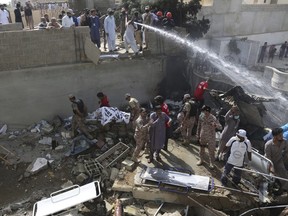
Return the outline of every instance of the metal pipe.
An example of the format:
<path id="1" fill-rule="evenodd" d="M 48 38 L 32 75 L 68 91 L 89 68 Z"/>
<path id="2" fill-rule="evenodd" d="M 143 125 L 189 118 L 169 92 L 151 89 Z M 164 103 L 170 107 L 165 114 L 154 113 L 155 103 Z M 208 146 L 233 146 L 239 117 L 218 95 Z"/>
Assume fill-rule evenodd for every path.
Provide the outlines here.
<path id="1" fill-rule="evenodd" d="M 220 215 L 216 213 L 212 210 L 200 203 L 191 197 L 189 196 L 187 196 L 187 197 L 199 206 L 205 209 L 211 213 L 212 213 L 212 215 L 218 216 Z"/>
<path id="2" fill-rule="evenodd" d="M 164 203 L 163 201 L 155 213 L 154 216 L 158 216 L 157 215 L 164 204 Z"/>
<path id="3" fill-rule="evenodd" d="M 249 192 L 241 190 L 231 188 L 218 185 L 216 185 L 213 187 L 221 188 L 237 192 L 246 194 L 254 196 L 258 196 L 260 195 L 252 192 Z"/>
<path id="4" fill-rule="evenodd" d="M 288 205 L 277 205 L 279 206 L 274 206 L 260 207 L 251 209 L 239 215 L 240 216 L 242 216 L 252 211 L 257 210 L 265 209 L 276 208 L 284 208 L 288 207 Z"/>
<path id="5" fill-rule="evenodd" d="M 288 179 L 287 179 L 280 177 L 276 176 L 263 173 L 253 170 L 250 170 L 234 166 L 234 169 L 236 169 L 248 172 L 255 173 L 268 177 L 277 179 L 281 180 L 286 181 L 288 182 Z"/>

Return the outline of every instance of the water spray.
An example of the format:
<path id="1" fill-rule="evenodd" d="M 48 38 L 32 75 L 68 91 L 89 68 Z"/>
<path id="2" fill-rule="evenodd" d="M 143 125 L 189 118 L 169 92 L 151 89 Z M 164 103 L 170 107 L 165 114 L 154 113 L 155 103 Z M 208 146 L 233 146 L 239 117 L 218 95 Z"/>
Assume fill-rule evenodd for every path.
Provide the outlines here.
<path id="1" fill-rule="evenodd" d="M 135 24 L 139 25 L 165 37 L 172 40 L 176 43 L 180 44 L 195 51 L 206 55 L 209 59 L 211 63 L 234 82 L 241 86 L 248 94 L 257 94 L 266 96 L 274 98 L 278 100 L 277 106 L 266 103 L 265 104 L 266 109 L 269 110 L 271 116 L 274 117 L 273 119 L 277 120 L 277 124 L 281 125 L 287 121 L 286 113 L 286 109 L 288 106 L 288 101 L 285 96 L 283 96 L 281 92 L 272 88 L 270 84 L 264 81 L 259 77 L 244 68 L 241 68 L 230 63 L 229 63 L 220 57 L 214 52 L 203 49 L 198 46 L 193 42 L 185 37 L 181 37 L 175 33 L 166 31 L 155 27 L 140 23 L 135 22 Z"/>

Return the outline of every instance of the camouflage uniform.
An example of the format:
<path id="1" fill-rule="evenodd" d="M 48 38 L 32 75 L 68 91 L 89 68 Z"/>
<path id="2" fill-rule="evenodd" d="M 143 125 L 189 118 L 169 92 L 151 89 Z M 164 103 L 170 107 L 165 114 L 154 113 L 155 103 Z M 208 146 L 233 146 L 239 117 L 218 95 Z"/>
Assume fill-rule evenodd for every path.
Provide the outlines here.
<path id="1" fill-rule="evenodd" d="M 76 136 L 75 135 L 78 128 L 85 136 L 90 139 L 93 139 L 92 135 L 88 132 L 88 129 L 85 124 L 85 118 L 87 115 L 87 108 L 84 104 L 83 101 L 83 110 L 80 110 L 77 104 L 80 100 L 78 99 L 77 98 L 76 102 L 72 102 L 72 109 L 74 114 L 72 118 L 72 131 L 71 136 L 72 138 Z M 81 115 L 79 114 L 80 112 L 81 114 Z"/>
<path id="2" fill-rule="evenodd" d="M 199 138 L 200 144 L 200 161 L 203 161 L 204 157 L 205 149 L 205 147 L 209 147 L 208 148 L 210 163 L 212 165 L 215 160 L 216 141 L 215 134 L 216 134 L 215 129 L 221 129 L 222 127 L 221 125 L 214 115 L 210 114 L 207 117 L 203 112 L 199 117 L 198 125 L 197 130 L 197 137 Z"/>
<path id="3" fill-rule="evenodd" d="M 129 103 L 129 105 L 131 109 L 131 119 L 133 126 L 134 129 L 136 126 L 136 121 L 139 116 L 140 112 L 140 107 L 139 103 L 137 99 L 131 97 L 128 103 Z"/>
<path id="4" fill-rule="evenodd" d="M 188 102 L 186 102 L 183 109 L 184 117 L 180 127 L 181 134 L 185 142 L 189 143 L 191 140 L 191 136 L 192 130 L 194 126 L 195 120 L 195 116 L 189 116 L 189 115 L 191 108 L 191 104 Z"/>
<path id="5" fill-rule="evenodd" d="M 137 160 L 138 157 L 142 149 L 144 148 L 145 144 L 147 144 L 148 140 L 148 131 L 149 123 L 148 125 L 149 119 L 150 118 L 145 117 L 144 119 L 140 116 L 139 116 L 136 121 L 136 127 L 135 131 L 134 138 L 136 142 L 136 147 L 134 151 L 132 156 L 132 160 Z"/>

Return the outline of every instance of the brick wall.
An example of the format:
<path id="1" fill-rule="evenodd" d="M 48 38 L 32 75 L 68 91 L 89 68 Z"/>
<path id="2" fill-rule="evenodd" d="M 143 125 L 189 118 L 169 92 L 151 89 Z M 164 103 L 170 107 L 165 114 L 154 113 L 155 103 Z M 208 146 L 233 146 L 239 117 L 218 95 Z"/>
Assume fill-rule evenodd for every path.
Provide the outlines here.
<path id="1" fill-rule="evenodd" d="M 20 23 L 9 23 L 11 24 L 1 25 L 0 26 L 0 32 L 5 31 L 9 31 L 22 30 L 22 24 Z"/>
<path id="2" fill-rule="evenodd" d="M 74 63 L 88 61 L 84 53 L 84 42 L 86 37 L 89 37 L 89 27 L 80 27 L 73 29 L 49 30 L 19 31 L 0 32 L 0 71 L 11 70 L 53 65 Z"/>

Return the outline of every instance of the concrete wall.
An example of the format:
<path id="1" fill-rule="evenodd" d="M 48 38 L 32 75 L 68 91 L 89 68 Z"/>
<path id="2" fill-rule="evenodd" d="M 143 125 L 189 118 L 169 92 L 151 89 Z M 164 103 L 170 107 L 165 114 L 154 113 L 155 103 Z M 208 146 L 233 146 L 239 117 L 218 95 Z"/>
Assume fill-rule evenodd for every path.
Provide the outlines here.
<path id="1" fill-rule="evenodd" d="M 199 16 L 204 16 L 211 20 L 211 25 L 210 29 L 205 37 L 228 37 L 246 35 L 251 35 L 268 33 L 286 31 L 288 30 L 288 5 L 283 5 L 275 4 L 265 5 L 257 4 L 253 5 L 245 4 L 242 5 L 242 0 L 218 0 L 214 2 L 213 6 L 203 6 Z"/>
<path id="2" fill-rule="evenodd" d="M 0 71 L 20 69 L 61 64 L 66 64 L 78 62 L 83 62 L 87 61 L 84 52 L 83 44 L 86 37 L 89 37 L 89 27 L 78 27 L 74 29 L 49 30 L 27 31 L 0 32 Z"/>
<path id="3" fill-rule="evenodd" d="M 9 23 L 11 24 L 1 25 L 0 26 L 0 32 L 7 31 L 23 30 L 22 29 L 22 24 L 20 23 Z"/>
<path id="4" fill-rule="evenodd" d="M 157 94 L 155 91 L 157 84 L 164 78 L 164 73 L 162 69 L 165 63 L 162 59 L 152 58 L 154 59 L 125 60 L 110 62 L 97 65 L 90 63 L 75 64 L 59 66 L 1 72 L 0 75 L 0 96 L 1 108 L 0 117 L 1 123 L 7 123 L 10 128 L 25 127 L 35 122 L 39 122 L 42 119 L 51 120 L 56 114 L 65 117 L 72 115 L 70 104 L 67 97 L 70 92 L 83 99 L 88 106 L 90 112 L 99 107 L 96 95 L 98 91 L 102 91 L 108 95 L 111 106 L 118 106 L 122 104 L 126 104 L 124 97 L 125 93 L 129 92 L 141 102 L 146 102 Z"/>

